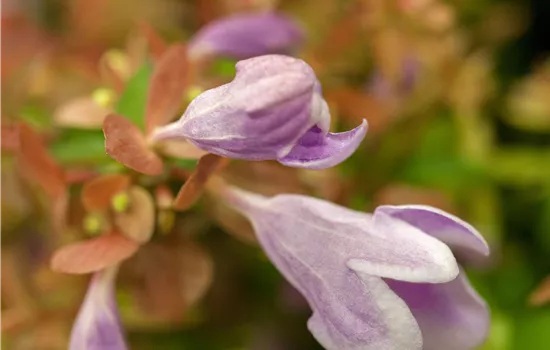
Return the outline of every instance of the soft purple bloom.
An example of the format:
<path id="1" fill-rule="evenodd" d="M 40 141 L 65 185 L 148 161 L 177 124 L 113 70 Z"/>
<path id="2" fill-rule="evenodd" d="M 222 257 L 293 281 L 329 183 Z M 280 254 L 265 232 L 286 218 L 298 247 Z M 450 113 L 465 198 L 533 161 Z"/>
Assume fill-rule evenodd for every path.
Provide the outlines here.
<path id="1" fill-rule="evenodd" d="M 71 335 L 69 350 L 127 350 L 115 299 L 114 284 L 117 272 L 117 267 L 113 267 L 94 274 L 91 281 L 85 298 L 73 327 Z"/>
<path id="2" fill-rule="evenodd" d="M 449 214 L 428 206 L 380 206 L 372 214 L 357 212 L 322 200 L 300 195 L 280 195 L 269 198 L 234 188 L 229 188 L 221 192 L 223 197 L 252 222 L 261 245 L 270 259 L 285 277 L 308 301 L 313 313 L 308 322 L 308 328 L 321 345 L 328 349 L 346 350 L 353 349 L 428 349 L 471 349 L 483 342 L 487 334 L 489 322 L 488 309 L 483 301 L 471 288 L 465 276 L 460 270 L 450 248 L 469 254 L 488 254 L 488 248 L 482 237 L 469 225 Z"/>
<path id="3" fill-rule="evenodd" d="M 189 54 L 191 58 L 198 58 L 215 55 L 229 56 L 239 59 L 243 59 L 273 53 L 289 53 L 291 49 L 297 47 L 303 40 L 304 36 L 302 30 L 289 18 L 281 14 L 272 12 L 249 14 L 236 14 L 210 23 L 196 33 L 189 43 Z"/>
<path id="4" fill-rule="evenodd" d="M 301 168 L 318 169 L 331 167 L 343 161 L 355 151 L 366 134 L 367 128 L 366 122 L 351 131 L 340 133 L 329 133 L 330 115 L 327 104 L 322 96 L 320 85 L 311 67 L 302 60 L 280 55 L 267 55 L 241 61 L 236 64 L 237 74 L 232 82 L 204 92 L 192 101 L 180 120 L 156 130 L 152 139 L 185 138 L 198 147 L 209 152 L 226 157 L 251 160 L 277 160 L 284 165 Z"/>

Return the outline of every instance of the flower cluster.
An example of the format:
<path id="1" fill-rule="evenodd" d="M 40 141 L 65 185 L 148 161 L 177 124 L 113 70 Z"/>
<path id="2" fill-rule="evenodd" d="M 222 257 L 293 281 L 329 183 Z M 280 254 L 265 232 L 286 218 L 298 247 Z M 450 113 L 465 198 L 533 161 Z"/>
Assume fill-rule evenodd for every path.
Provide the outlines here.
<path id="1" fill-rule="evenodd" d="M 487 243 L 474 228 L 457 217 L 432 207 L 419 205 L 381 206 L 372 213 L 354 211 L 323 200 L 301 195 L 282 194 L 269 198 L 229 185 L 216 177 L 210 189 L 216 196 L 242 214 L 252 223 L 259 242 L 268 257 L 281 273 L 307 300 L 313 312 L 307 326 L 318 342 L 328 350 L 381 349 L 471 349 L 483 343 L 488 331 L 489 313 L 487 306 L 471 287 L 459 263 L 486 257 L 489 253 Z M 219 157 L 257 161 L 274 160 L 288 167 L 312 169 L 326 169 L 340 164 L 354 153 L 367 133 L 367 121 L 347 132 L 332 133 L 329 108 L 323 96 L 321 86 L 312 68 L 303 60 L 280 54 L 289 52 L 301 39 L 301 31 L 288 19 L 273 13 L 239 16 L 211 24 L 198 33 L 187 47 L 190 61 L 214 55 L 226 55 L 245 59 L 236 63 L 236 77 L 230 82 L 203 92 L 193 99 L 180 120 L 147 130 L 151 142 L 185 141 L 212 155 L 203 156 L 195 173 L 188 180 L 189 186 L 203 185 L 216 167 Z M 126 349 L 113 295 L 117 264 L 96 270 L 73 330 L 70 349 Z M 153 175 L 162 173 L 162 163 L 158 161 Z M 119 160 L 130 157 L 128 148 Z"/>

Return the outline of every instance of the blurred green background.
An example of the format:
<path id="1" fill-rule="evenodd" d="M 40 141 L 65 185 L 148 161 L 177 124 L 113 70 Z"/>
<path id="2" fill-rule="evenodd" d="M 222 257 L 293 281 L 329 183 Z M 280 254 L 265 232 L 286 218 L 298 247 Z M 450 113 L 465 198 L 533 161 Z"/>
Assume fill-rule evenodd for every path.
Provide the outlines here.
<path id="1" fill-rule="evenodd" d="M 492 309 L 492 331 L 482 350 L 550 349 L 550 286 L 540 284 L 550 273 L 550 2 L 546 0 L 247 0 L 119 0 L 9 0 L 2 3 L 2 341 L 5 349 L 65 349 L 68 333 L 83 294 L 87 277 L 61 276 L 48 270 L 50 252 L 62 243 L 82 239 L 83 214 L 78 213 L 77 203 L 69 202 L 73 230 L 58 237 L 53 231 L 47 202 L 40 189 L 24 180 L 16 166 L 17 142 L 12 125 L 23 120 L 43 136 L 51 154 L 72 176 L 126 171 L 105 154 L 103 134 L 96 120 L 112 109 L 142 124 L 151 66 L 139 60 L 145 34 L 135 23 L 148 23 L 150 30 L 167 43 L 186 42 L 204 24 L 235 13 L 275 9 L 290 16 L 306 31 L 306 40 L 296 53 L 316 70 L 332 112 L 334 128 L 348 129 L 366 117 L 371 127 L 362 146 L 349 160 L 334 169 L 316 172 L 281 168 L 274 164 L 234 162 L 223 175 L 236 183 L 266 194 L 289 192 L 309 193 L 358 210 L 371 210 L 378 204 L 426 203 L 451 212 L 472 223 L 489 241 L 493 254 L 486 266 L 467 269 L 473 284 Z M 174 214 L 175 238 L 161 235 L 155 239 L 160 247 L 180 238 L 200 244 L 213 261 L 213 273 L 198 301 L 168 316 L 159 310 L 168 306 L 149 301 L 174 297 L 166 280 L 152 281 L 145 292 L 132 281 L 132 272 L 122 268 L 118 299 L 132 349 L 319 349 L 305 327 L 309 312 L 301 297 L 286 283 L 253 242 L 248 225 L 207 197 L 187 212 Z M 219 85 L 233 78 L 235 60 L 221 57 L 211 61 L 182 98 L 182 110 L 196 92 Z M 124 91 L 117 92 L 97 67 L 105 59 L 127 80 Z M 68 105 L 84 97 L 98 104 L 70 109 Z M 182 181 L 173 178 L 161 181 L 175 191 Z M 175 165 L 192 170 L 194 162 L 177 161 Z M 141 185 L 149 189 L 153 180 L 139 179 Z M 71 194 L 79 192 L 79 180 L 74 180 Z M 145 256 L 141 264 L 156 266 Z M 169 265 L 178 274 L 179 265 Z"/>

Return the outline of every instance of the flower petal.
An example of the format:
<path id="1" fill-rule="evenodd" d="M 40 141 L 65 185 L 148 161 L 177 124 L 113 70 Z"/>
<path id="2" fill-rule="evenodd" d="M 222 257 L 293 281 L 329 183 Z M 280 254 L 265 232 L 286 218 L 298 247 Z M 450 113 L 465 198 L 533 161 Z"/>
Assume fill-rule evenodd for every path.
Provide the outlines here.
<path id="1" fill-rule="evenodd" d="M 340 349 L 421 348 L 414 331 L 415 323 L 408 315 L 408 311 L 376 276 L 423 282 L 445 282 L 454 279 L 459 271 L 456 262 L 447 246 L 412 226 L 382 213 L 371 215 L 350 210 L 334 204 L 310 197 L 295 195 L 284 195 L 268 198 L 230 187 L 222 194 L 226 200 L 251 220 L 261 245 L 273 262 L 291 284 L 305 296 L 314 311 L 309 327 L 319 341 L 328 349 Z M 407 324 L 405 331 L 396 323 L 396 319 Z"/>
<path id="2" fill-rule="evenodd" d="M 475 349 L 483 343 L 488 334 L 490 319 L 489 311 L 487 305 L 471 287 L 464 272 L 462 270 L 458 277 L 451 282 L 440 284 L 415 284 L 392 280 L 386 281 L 392 290 L 407 303 L 421 329 L 424 341 L 424 350 L 436 350 L 443 349 L 454 350 Z"/>
<path id="3" fill-rule="evenodd" d="M 364 119 L 362 124 L 354 129 L 346 132 L 338 133 L 329 133 L 325 134 L 318 127 L 314 127 L 305 134 L 285 157 L 278 159 L 282 164 L 293 167 L 315 169 L 325 169 L 337 165 L 349 157 L 357 148 L 366 135 L 367 129 L 367 123 Z"/>
<path id="4" fill-rule="evenodd" d="M 379 206 L 377 210 L 393 217 L 404 221 L 416 227 L 440 240 L 449 246 L 460 260 L 471 262 L 477 262 L 486 258 L 489 254 L 489 248 L 487 243 L 481 234 L 473 227 L 469 224 L 455 216 L 445 212 L 439 209 L 424 205 L 414 205 L 392 206 Z"/>
<path id="5" fill-rule="evenodd" d="M 319 118 L 311 113 L 315 87 L 318 83 L 311 67 L 301 60 L 278 55 L 269 55 L 237 62 L 237 74 L 232 82 L 204 92 L 192 101 L 183 116 L 179 121 L 157 129 L 152 137 L 155 141 L 174 138 L 186 138 L 195 145 L 214 154 L 226 157 L 253 160 L 275 159 L 280 155 L 286 155 L 300 137 L 310 128 L 317 123 Z"/>
<path id="6" fill-rule="evenodd" d="M 114 294 L 114 285 L 118 267 L 114 266 L 105 270 L 98 272 L 93 276 L 84 301 L 82 305 L 73 327 L 70 340 L 69 350 L 123 350 L 127 349 L 121 325 Z"/>
<path id="7" fill-rule="evenodd" d="M 189 46 L 189 56 L 195 59 L 215 55 L 224 55 L 242 59 L 272 53 L 287 53 L 289 49 L 298 45 L 303 39 L 303 33 L 291 20 L 282 14 L 274 13 L 258 13 L 254 14 L 238 14 L 215 21 L 201 29 L 191 40 Z"/>

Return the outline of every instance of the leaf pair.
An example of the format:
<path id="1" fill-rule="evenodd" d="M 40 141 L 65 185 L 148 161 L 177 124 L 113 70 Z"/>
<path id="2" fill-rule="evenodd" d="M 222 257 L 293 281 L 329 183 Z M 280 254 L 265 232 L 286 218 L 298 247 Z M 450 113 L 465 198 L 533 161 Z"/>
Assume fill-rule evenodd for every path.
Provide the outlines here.
<path id="1" fill-rule="evenodd" d="M 143 187 L 131 186 L 130 178 L 126 175 L 120 174 L 110 174 L 101 176 L 86 183 L 82 189 L 81 198 L 84 208 L 89 212 L 106 212 L 113 204 L 113 198 L 122 193 L 127 193 L 129 205 L 126 211 L 116 212 L 111 216 L 115 227 L 98 237 L 89 240 L 68 245 L 61 248 L 54 254 L 51 263 L 52 269 L 59 272 L 72 273 L 87 273 L 97 271 L 121 262 L 136 253 L 141 244 L 148 242 L 154 230 L 155 218 L 155 205 L 152 197 Z"/>
<path id="2" fill-rule="evenodd" d="M 170 47 L 158 60 L 150 79 L 146 100 L 145 111 L 145 133 L 136 125 L 122 115 L 111 114 L 106 117 L 103 124 L 106 150 L 110 156 L 127 167 L 144 174 L 153 176 L 162 174 L 163 168 L 163 162 L 149 144 L 146 137 L 157 127 L 165 124 L 174 119 L 179 108 L 184 94 L 190 82 L 191 74 L 185 45 L 177 44 Z M 179 155 L 188 158 L 196 158 L 204 153 L 197 150 L 194 146 L 185 143 L 184 153 Z M 175 154 L 173 143 L 169 148 L 161 146 L 160 151 L 168 149 L 171 156 Z"/>

